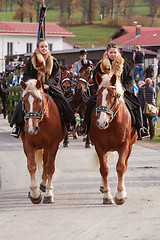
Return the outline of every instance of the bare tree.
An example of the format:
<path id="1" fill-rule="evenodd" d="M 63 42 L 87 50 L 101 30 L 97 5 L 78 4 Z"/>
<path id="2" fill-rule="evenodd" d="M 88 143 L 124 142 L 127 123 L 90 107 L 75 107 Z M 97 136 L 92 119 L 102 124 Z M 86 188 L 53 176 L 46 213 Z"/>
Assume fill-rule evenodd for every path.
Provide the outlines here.
<path id="1" fill-rule="evenodd" d="M 160 0 L 147 0 L 149 3 L 151 13 L 152 21 L 152 26 L 153 24 L 157 19 L 158 13 L 159 13 L 160 5 Z"/>

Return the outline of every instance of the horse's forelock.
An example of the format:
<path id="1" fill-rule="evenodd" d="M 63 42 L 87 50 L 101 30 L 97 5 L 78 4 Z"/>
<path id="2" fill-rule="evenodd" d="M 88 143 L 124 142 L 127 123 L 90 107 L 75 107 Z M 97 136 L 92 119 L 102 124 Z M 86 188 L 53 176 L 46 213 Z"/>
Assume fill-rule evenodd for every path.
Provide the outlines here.
<path id="1" fill-rule="evenodd" d="M 40 90 L 39 91 L 36 87 L 37 80 L 33 79 L 32 79 L 27 82 L 27 86 L 25 90 L 23 91 L 22 96 L 23 97 L 24 97 L 26 93 L 30 92 L 34 95 L 39 98 L 41 97 Z"/>
<path id="2" fill-rule="evenodd" d="M 110 79 L 111 81 L 111 76 L 107 74 L 104 74 L 103 77 L 103 79 L 100 85 L 99 84 L 99 89 L 103 88 L 101 87 L 107 88 L 111 86 L 111 82 Z M 121 82 L 118 80 L 116 82 L 116 92 L 119 94 L 122 101 L 125 99 L 123 99 L 124 91 L 125 90 L 123 90 Z"/>

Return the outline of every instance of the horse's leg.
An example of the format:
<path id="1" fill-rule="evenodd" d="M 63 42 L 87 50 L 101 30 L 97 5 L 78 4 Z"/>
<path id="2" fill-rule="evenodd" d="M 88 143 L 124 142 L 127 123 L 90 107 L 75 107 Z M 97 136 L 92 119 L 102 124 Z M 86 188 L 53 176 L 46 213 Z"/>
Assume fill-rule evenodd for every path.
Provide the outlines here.
<path id="1" fill-rule="evenodd" d="M 45 195 L 43 201 L 43 203 L 47 204 L 54 203 L 54 198 L 53 189 L 52 178 L 55 171 L 55 158 L 58 148 L 58 146 L 54 146 L 54 150 L 53 148 L 51 152 L 48 151 L 48 161 L 46 166 L 46 170 L 48 178 L 46 189 Z"/>
<path id="2" fill-rule="evenodd" d="M 85 148 L 91 148 L 91 144 L 90 140 L 88 136 L 88 133 L 87 135 L 85 144 Z"/>
<path id="3" fill-rule="evenodd" d="M 68 147 L 69 145 L 68 133 L 67 133 L 65 138 L 64 139 L 63 143 L 63 147 Z"/>
<path id="4" fill-rule="evenodd" d="M 3 109 L 3 115 L 5 119 L 6 117 L 6 94 L 4 93 L 2 93 L 2 99 L 1 97 L 2 101 Z"/>
<path id="5" fill-rule="evenodd" d="M 73 135 L 73 139 L 78 139 L 78 133 L 77 129 L 78 129 L 76 125 L 74 128 Z"/>
<path id="6" fill-rule="evenodd" d="M 116 192 L 115 200 L 116 204 L 120 205 L 124 203 L 127 198 L 127 193 L 125 187 L 124 180 L 124 176 L 127 169 L 128 159 L 131 153 L 132 147 L 133 146 L 128 146 L 128 144 L 124 144 L 121 148 L 122 149 L 118 152 L 119 154 L 118 163 L 117 161 L 116 169 L 118 177 L 117 194 Z"/>
<path id="7" fill-rule="evenodd" d="M 31 181 L 30 190 L 29 196 L 32 202 L 32 203 L 37 204 L 39 204 L 40 203 L 42 199 L 41 194 L 36 181 L 36 168 L 37 168 L 35 160 L 35 152 L 30 150 L 28 154 L 27 154 L 26 150 L 25 152 L 27 157 L 27 164 L 28 170 L 30 174 Z"/>
<path id="8" fill-rule="evenodd" d="M 113 198 L 111 194 L 109 185 L 108 180 L 109 169 L 107 163 L 107 154 L 100 149 L 96 147 L 95 146 L 96 150 L 96 151 L 98 155 L 100 163 L 100 173 L 102 177 L 103 185 L 103 194 L 104 192 L 103 204 L 112 204 L 114 203 Z"/>
<path id="9" fill-rule="evenodd" d="M 48 159 L 48 155 L 46 151 L 44 151 L 43 158 L 43 170 L 42 177 L 42 181 L 40 185 L 40 189 L 42 192 L 46 192 L 46 187 L 48 179 L 47 170 L 46 172 L 46 167 Z"/>

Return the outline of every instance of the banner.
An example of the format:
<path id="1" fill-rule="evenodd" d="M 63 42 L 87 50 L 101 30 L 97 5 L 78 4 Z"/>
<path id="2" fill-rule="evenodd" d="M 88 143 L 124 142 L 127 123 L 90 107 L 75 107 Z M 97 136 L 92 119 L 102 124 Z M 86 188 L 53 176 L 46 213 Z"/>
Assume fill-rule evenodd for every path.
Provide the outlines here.
<path id="1" fill-rule="evenodd" d="M 45 18 L 46 6 L 43 4 L 42 4 L 40 9 L 39 20 L 39 25 L 38 30 L 37 41 L 41 38 L 46 38 L 45 27 Z"/>

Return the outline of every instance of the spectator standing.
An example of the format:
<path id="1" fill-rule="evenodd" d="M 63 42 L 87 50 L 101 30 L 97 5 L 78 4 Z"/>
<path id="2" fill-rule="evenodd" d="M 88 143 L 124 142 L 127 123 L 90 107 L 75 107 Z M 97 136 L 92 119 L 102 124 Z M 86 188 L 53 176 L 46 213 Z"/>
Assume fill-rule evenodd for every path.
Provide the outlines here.
<path id="1" fill-rule="evenodd" d="M 155 83 L 152 79 L 152 87 L 154 88 L 155 94 L 155 101 L 156 107 L 158 102 L 156 101 L 158 101 L 159 87 L 156 83 L 156 87 L 155 84 Z"/>
<path id="2" fill-rule="evenodd" d="M 145 80 L 145 84 L 141 87 L 139 88 L 137 96 L 139 100 L 142 109 L 142 113 L 144 108 L 146 101 L 149 104 L 151 104 L 155 105 L 155 92 L 153 87 L 152 86 L 152 80 L 149 78 L 148 78 Z M 146 117 L 143 113 L 143 124 L 148 130 L 148 124 L 149 122 L 149 127 L 150 139 L 153 139 L 155 134 L 155 131 L 153 117 Z M 145 92 L 145 99 L 144 96 L 144 90 Z"/>
<path id="3" fill-rule="evenodd" d="M 140 47 L 141 46 L 137 45 L 133 54 L 133 60 L 135 65 L 134 69 L 133 78 L 135 82 L 136 80 L 137 75 L 139 72 L 140 81 L 144 80 L 143 79 L 144 67 L 144 57 L 145 53 L 140 51 Z"/>

